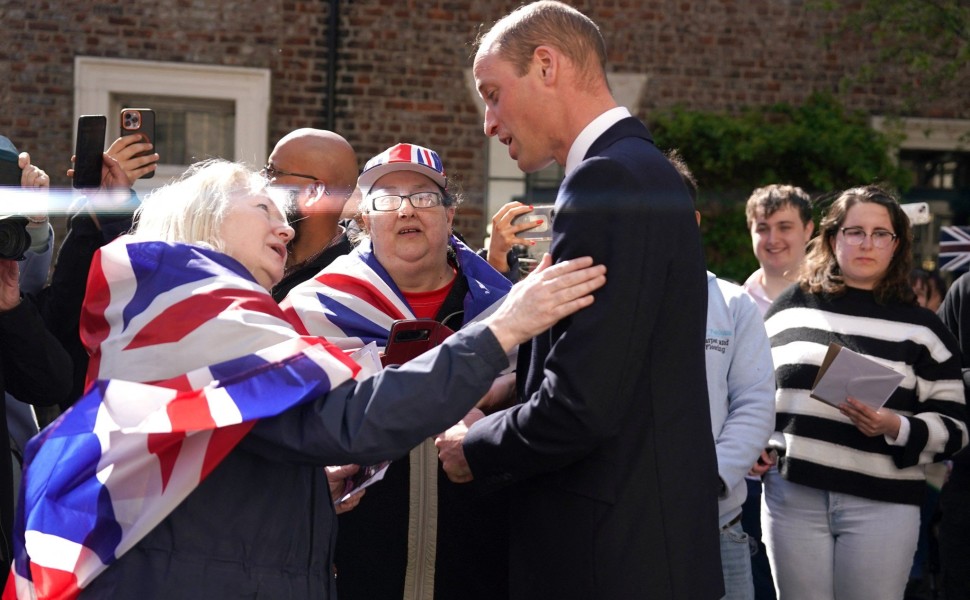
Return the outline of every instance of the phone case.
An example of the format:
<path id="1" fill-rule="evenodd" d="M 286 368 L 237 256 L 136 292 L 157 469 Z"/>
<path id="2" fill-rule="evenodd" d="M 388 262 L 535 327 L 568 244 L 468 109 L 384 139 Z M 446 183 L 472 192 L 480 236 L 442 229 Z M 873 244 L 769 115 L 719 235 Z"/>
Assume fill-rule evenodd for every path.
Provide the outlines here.
<path id="1" fill-rule="evenodd" d="M 541 219 L 542 223 L 531 229 L 519 232 L 516 236 L 523 239 L 544 240 L 552 240 L 552 221 L 554 217 L 554 205 L 536 205 L 531 212 L 520 215 L 516 217 L 512 220 L 511 224 L 516 225 L 524 223 L 533 223 Z"/>
<path id="2" fill-rule="evenodd" d="M 449 328 L 432 319 L 411 319 L 407 320 L 397 320 L 392 325 L 385 352 L 382 358 L 382 364 L 386 366 L 392 364 L 402 364 L 430 349 L 438 345 L 454 332 Z"/>
<path id="3" fill-rule="evenodd" d="M 120 136 L 139 134 L 144 134 L 148 139 L 148 141 L 154 145 L 155 139 L 155 114 L 152 109 L 144 108 L 123 108 L 120 113 Z M 153 171 L 139 177 L 142 179 L 152 178 L 156 172 Z M 135 157 L 144 156 L 151 153 L 150 151 L 136 154 Z"/>
<path id="4" fill-rule="evenodd" d="M 101 172 L 102 168 L 106 126 L 106 117 L 102 115 L 84 115 L 78 118 L 78 128 L 75 152 L 73 187 L 78 189 L 99 187 L 101 183 Z"/>

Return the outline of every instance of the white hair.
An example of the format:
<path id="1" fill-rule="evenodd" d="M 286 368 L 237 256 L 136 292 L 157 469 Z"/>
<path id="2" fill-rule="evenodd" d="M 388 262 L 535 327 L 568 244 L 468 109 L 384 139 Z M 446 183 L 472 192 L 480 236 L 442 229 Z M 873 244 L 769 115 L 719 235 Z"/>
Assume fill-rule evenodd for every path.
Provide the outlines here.
<path id="1" fill-rule="evenodd" d="M 220 159 L 212 159 L 193 164 L 178 180 L 154 191 L 146 197 L 135 213 L 135 224 L 132 232 L 136 238 L 204 245 L 219 251 L 225 250 L 220 234 L 220 229 L 233 197 L 238 194 L 253 195 L 266 193 L 267 180 L 244 165 Z"/>

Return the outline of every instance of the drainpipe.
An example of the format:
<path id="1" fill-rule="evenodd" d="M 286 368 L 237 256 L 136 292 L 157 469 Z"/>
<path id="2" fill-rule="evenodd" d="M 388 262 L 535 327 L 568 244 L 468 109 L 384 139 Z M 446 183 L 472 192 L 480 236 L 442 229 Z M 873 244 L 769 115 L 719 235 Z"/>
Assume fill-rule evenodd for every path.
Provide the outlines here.
<path id="1" fill-rule="evenodd" d="M 339 0 L 330 0 L 328 35 L 327 90 L 328 88 L 327 99 L 325 129 L 335 131 L 335 110 L 336 90 L 337 56 L 339 36 Z"/>

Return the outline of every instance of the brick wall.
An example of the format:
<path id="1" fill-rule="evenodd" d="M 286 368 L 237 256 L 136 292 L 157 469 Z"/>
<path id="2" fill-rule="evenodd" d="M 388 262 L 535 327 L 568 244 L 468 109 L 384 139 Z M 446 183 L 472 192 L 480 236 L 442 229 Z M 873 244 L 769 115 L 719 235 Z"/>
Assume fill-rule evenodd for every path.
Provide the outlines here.
<path id="1" fill-rule="evenodd" d="M 26 3 L 0 0 L 3 37 L 0 46 L 0 130 L 49 171 L 56 185 L 69 185 L 64 175 L 72 149 L 74 56 L 83 55 L 269 68 L 273 74 L 269 145 L 293 127 L 326 127 L 329 2 L 288 0 L 124 0 L 67 0 Z M 898 83 L 890 73 L 868 85 L 840 93 L 839 82 L 874 56 L 866 38 L 842 39 L 825 47 L 821 41 L 835 31 L 836 16 L 808 9 L 804 0 L 571 0 L 600 24 L 608 43 L 610 71 L 648 73 L 649 80 L 637 113 L 646 119 L 651 112 L 678 104 L 704 110 L 730 110 L 782 101 L 799 102 L 815 90 L 838 92 L 849 106 L 880 114 L 897 105 Z M 397 141 L 412 141 L 437 149 L 467 198 L 458 225 L 473 240 L 480 240 L 486 218 L 482 213 L 486 145 L 479 114 L 464 82 L 465 72 L 470 66 L 471 43 L 481 23 L 490 23 L 518 5 L 519 1 L 436 0 L 343 0 L 340 5 L 334 128 L 354 144 L 361 162 Z M 942 99 L 920 108 L 922 116 L 970 118 L 970 98 Z"/>

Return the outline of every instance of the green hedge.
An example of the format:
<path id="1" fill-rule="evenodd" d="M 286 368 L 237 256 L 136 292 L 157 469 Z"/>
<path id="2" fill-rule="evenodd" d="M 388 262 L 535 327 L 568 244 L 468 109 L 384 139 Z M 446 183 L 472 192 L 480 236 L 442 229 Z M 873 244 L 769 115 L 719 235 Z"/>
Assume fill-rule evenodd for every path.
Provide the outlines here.
<path id="1" fill-rule="evenodd" d="M 748 109 L 736 114 L 690 111 L 680 107 L 653 115 L 650 125 L 657 144 L 663 150 L 678 149 L 697 180 L 699 188 L 698 208 L 703 214 L 702 225 L 709 269 L 722 277 L 742 282 L 757 266 L 744 220 L 744 203 L 754 188 L 773 183 L 798 185 L 815 197 L 831 198 L 832 193 L 854 186 L 870 183 L 881 183 L 901 192 L 909 183 L 908 174 L 895 166 L 890 157 L 895 142 L 886 135 L 871 129 L 867 113 L 846 110 L 832 95 L 815 94 L 800 106 L 784 104 Z"/>

